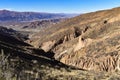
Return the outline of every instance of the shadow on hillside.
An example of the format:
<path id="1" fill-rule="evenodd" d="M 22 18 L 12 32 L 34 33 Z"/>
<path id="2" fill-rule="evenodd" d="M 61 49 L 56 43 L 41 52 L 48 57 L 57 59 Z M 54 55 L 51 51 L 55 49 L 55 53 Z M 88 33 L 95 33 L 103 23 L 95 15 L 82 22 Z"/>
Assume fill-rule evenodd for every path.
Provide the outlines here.
<path id="1" fill-rule="evenodd" d="M 71 66 L 69 66 L 64 64 L 59 61 L 58 61 L 53 58 L 54 54 L 55 53 L 50 52 L 46 53 L 42 50 L 36 49 L 32 49 L 35 51 L 32 51 L 37 53 L 32 54 L 34 53 L 31 54 L 21 51 L 13 49 L 8 48 L 10 47 L 1 46 L 0 44 L 0 50 L 3 49 L 6 54 L 10 54 L 12 58 L 15 57 L 19 57 L 20 59 L 30 61 L 30 62 L 34 60 L 38 60 L 37 61 L 39 64 L 51 67 L 58 69 L 65 68 L 66 70 L 73 69 L 79 69 Z M 80 69 L 78 70 L 82 70 L 84 69 Z"/>
<path id="2" fill-rule="evenodd" d="M 30 46 L 30 45 L 19 40 L 11 36 L 3 35 L 5 34 L 0 34 L 0 41 L 12 44 L 13 45 L 26 46 Z"/>
<path id="3" fill-rule="evenodd" d="M 33 48 L 33 50 L 32 48 L 33 54 L 41 55 L 49 58 L 53 58 L 55 54 L 54 52 L 45 52 L 45 51 L 41 49 L 37 49 Z"/>

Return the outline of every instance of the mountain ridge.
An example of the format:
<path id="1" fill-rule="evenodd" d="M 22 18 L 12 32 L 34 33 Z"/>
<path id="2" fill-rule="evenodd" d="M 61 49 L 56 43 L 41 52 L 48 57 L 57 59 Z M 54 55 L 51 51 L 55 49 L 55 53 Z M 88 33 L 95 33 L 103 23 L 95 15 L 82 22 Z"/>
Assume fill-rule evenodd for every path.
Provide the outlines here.
<path id="1" fill-rule="evenodd" d="M 33 21 L 45 19 L 52 19 L 65 18 L 69 18 L 77 15 L 75 14 L 67 14 L 53 13 L 49 13 L 35 12 L 20 12 L 5 10 L 0 10 L 0 21 L 3 22 L 7 22 L 11 21 L 9 22 L 13 21 L 17 22 L 26 21 Z"/>

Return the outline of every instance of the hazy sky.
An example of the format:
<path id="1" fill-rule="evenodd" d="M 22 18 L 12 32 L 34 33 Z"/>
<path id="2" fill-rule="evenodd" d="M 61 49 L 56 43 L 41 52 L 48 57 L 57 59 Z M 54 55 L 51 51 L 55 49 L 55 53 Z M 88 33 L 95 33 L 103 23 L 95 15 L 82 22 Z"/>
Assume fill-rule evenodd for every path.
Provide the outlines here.
<path id="1" fill-rule="evenodd" d="M 107 9 L 115 7 L 119 7 L 120 5 L 120 0 L 0 0 L 0 9 L 5 9 L 17 11 L 31 11 L 44 12 L 59 13 L 83 13 L 90 12 L 98 10 Z"/>

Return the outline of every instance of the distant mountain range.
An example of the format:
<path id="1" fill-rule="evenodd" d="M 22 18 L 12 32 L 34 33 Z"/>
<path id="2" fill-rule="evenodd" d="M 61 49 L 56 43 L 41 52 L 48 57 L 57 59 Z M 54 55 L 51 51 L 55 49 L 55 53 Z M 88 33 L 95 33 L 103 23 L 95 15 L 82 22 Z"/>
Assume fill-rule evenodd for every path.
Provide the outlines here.
<path id="1" fill-rule="evenodd" d="M 18 22 L 29 21 L 33 21 L 47 19 L 55 19 L 58 18 L 56 19 L 61 18 L 67 18 L 76 16 L 78 14 L 70 14 L 56 13 L 58 14 L 54 13 L 48 13 L 34 12 L 20 12 L 5 10 L 0 10 L 0 22 L 12 22 L 10 21 L 14 22 L 12 21 Z"/>

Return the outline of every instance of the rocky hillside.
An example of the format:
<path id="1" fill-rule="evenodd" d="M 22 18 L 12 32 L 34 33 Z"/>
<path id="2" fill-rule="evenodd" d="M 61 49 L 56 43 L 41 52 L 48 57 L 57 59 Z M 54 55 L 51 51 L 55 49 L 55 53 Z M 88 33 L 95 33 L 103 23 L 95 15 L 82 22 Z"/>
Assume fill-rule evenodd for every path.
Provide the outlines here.
<path id="1" fill-rule="evenodd" d="M 113 71 L 120 70 L 119 64 L 120 64 L 119 60 L 120 50 L 120 8 L 115 8 L 113 9 L 100 11 L 84 14 L 70 19 L 66 21 L 55 25 L 49 28 L 47 28 L 43 31 L 41 31 L 38 33 L 32 36 L 32 37 L 29 41 L 30 44 L 38 48 L 40 48 L 47 52 L 49 51 L 53 51 L 55 54 L 54 58 L 55 57 L 58 60 L 68 65 L 70 65 L 87 70 L 102 71 Z"/>
<path id="2" fill-rule="evenodd" d="M 5 33 L 10 31 L 8 30 L 10 29 L 6 29 L 1 27 L 0 36 L 0 80 L 18 80 L 24 80 L 28 79 L 29 80 L 33 80 L 37 79 L 42 80 L 55 79 L 60 78 L 59 76 L 64 74 L 67 73 L 67 75 L 63 76 L 64 79 L 68 79 L 69 77 L 67 76 L 71 76 L 72 79 L 73 74 L 68 71 L 75 70 L 77 74 L 77 69 L 68 66 L 55 60 L 53 57 L 54 53 L 50 52 L 45 53 L 43 50 L 35 48 L 28 44 L 22 41 L 21 41 L 15 37 L 10 34 Z M 62 74 L 55 74 L 59 72 Z M 2 30 L 3 28 L 4 30 L 4 31 Z M 74 77 L 77 78 L 79 77 Z M 52 75 L 51 73 L 52 71 Z"/>
<path id="3" fill-rule="evenodd" d="M 46 19 L 51 19 L 62 18 L 66 18 L 75 16 L 76 15 L 68 14 L 61 14 L 47 13 L 33 12 L 19 12 L 4 10 L 0 10 L 0 22 L 13 22 L 13 21 L 17 22 L 28 21 L 32 21 Z"/>
<path id="4" fill-rule="evenodd" d="M 5 33 L 10 31 L 8 30 L 10 29 L 2 28 L 4 29 L 0 31 L 1 32 L 3 33 L 0 33 L 0 80 L 28 80 L 26 79 L 31 80 L 74 80 L 91 79 L 89 80 L 98 79 L 114 79 L 119 78 L 118 73 L 114 73 L 114 74 L 103 72 L 105 73 L 100 72 L 100 73 L 86 71 L 82 69 L 78 69 L 74 67 L 70 66 L 68 66 L 58 61 L 57 61 L 53 58 L 54 54 L 53 52 L 45 52 L 42 50 L 34 47 L 22 41 L 21 41 L 15 37 L 10 34 Z M 16 34 L 11 34 L 14 35 Z M 113 76 L 108 76 L 111 75 Z"/>
<path id="5" fill-rule="evenodd" d="M 59 24 L 46 28 L 45 30 L 34 35 L 29 41 L 32 45 L 29 44 L 24 42 L 23 38 L 23 34 L 21 34 L 21 32 L 16 31 L 12 29 L 8 29 L 3 27 L 0 27 L 0 80 L 118 80 L 120 79 L 119 64 L 120 39 L 119 22 L 119 8 L 118 8 L 110 10 L 91 13 L 85 14 L 68 20 Z M 108 14 L 112 13 L 112 17 L 108 18 L 111 15 L 107 16 Z M 40 47 L 38 48 L 34 48 L 36 47 Z M 32 46 L 33 44 L 35 47 Z M 115 10 L 116 14 L 114 12 Z"/>
<path id="6" fill-rule="evenodd" d="M 31 22 L 28 24 L 22 27 L 22 29 L 39 29 L 40 30 L 42 28 L 46 28 L 54 25 L 61 22 L 67 20 L 63 18 L 64 19 L 50 19 L 38 21 Z"/>

